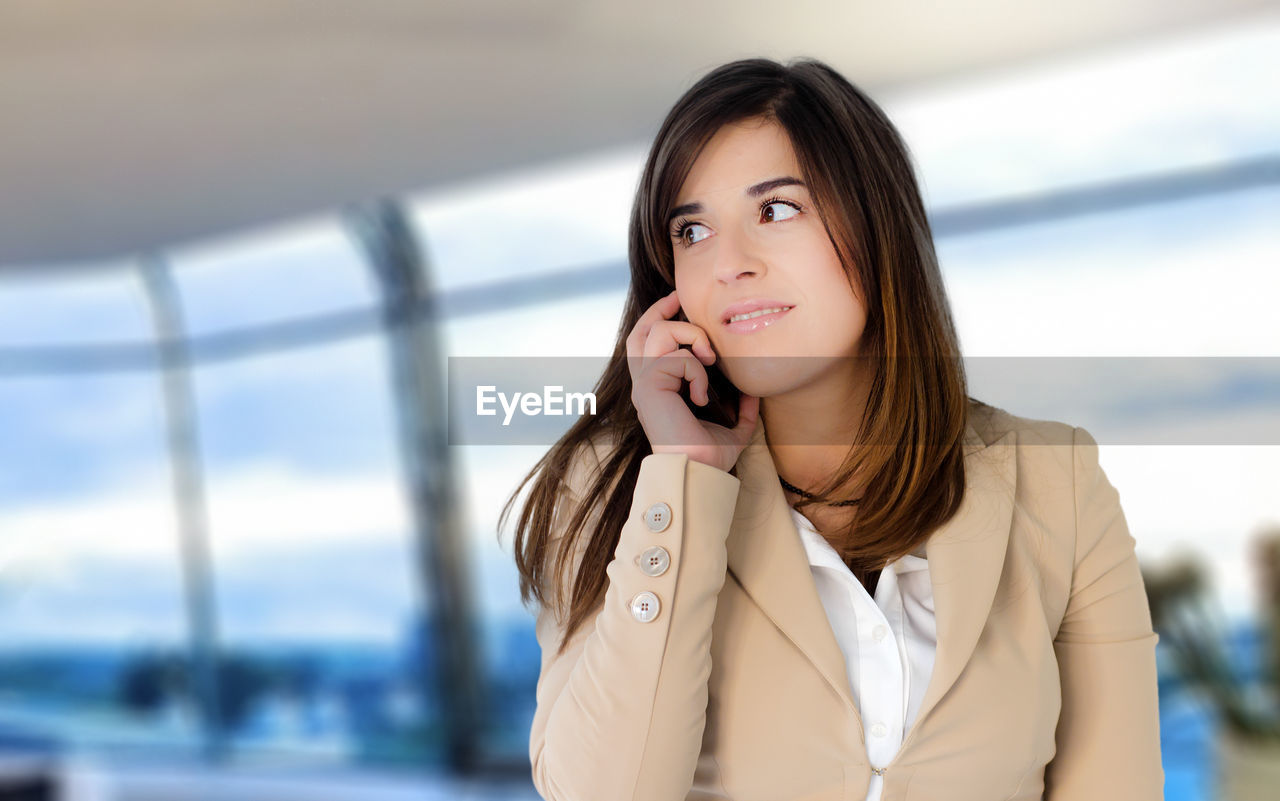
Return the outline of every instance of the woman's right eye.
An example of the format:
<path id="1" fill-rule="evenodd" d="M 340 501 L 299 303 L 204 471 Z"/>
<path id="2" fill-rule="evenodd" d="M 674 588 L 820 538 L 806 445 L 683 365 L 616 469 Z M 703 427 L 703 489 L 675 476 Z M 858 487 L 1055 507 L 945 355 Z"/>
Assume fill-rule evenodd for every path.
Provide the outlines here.
<path id="1" fill-rule="evenodd" d="M 688 247 L 706 238 L 710 234 L 704 233 L 699 236 L 696 229 L 701 229 L 706 230 L 705 226 L 700 224 L 686 221 L 679 223 L 676 229 L 673 233 L 673 238 L 680 242 L 681 246 Z"/>

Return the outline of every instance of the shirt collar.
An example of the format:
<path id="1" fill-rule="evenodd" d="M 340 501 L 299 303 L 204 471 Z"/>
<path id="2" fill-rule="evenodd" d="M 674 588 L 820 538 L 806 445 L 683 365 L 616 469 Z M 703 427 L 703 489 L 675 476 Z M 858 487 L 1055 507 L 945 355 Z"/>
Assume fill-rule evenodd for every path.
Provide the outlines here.
<path id="1" fill-rule="evenodd" d="M 817 532 L 810 520 L 792 506 L 790 512 L 798 531 L 809 562 L 811 566 L 827 568 L 848 574 L 849 568 L 836 551 L 824 537 Z M 895 573 L 899 575 L 906 573 L 929 569 L 927 558 L 911 554 L 900 557 L 892 563 Z M 923 552 L 923 545 L 919 550 Z"/>

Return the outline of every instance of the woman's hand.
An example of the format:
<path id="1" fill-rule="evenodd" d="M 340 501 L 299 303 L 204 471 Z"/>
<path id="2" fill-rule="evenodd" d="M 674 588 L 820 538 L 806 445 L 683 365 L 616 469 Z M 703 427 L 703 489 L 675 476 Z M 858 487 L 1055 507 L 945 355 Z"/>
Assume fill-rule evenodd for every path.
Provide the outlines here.
<path id="1" fill-rule="evenodd" d="M 627 338 L 628 362 L 632 378 L 632 402 L 654 453 L 686 453 L 690 459 L 727 471 L 733 467 L 758 423 L 759 398 L 742 393 L 737 423 L 733 429 L 698 419 L 679 394 L 685 380 L 690 381 L 690 398 L 700 406 L 709 402 L 708 390 L 709 380 L 704 366 L 714 363 L 716 356 L 705 330 L 692 323 L 669 319 L 681 308 L 675 290 L 644 312 Z M 682 344 L 690 345 L 692 350 L 681 349 Z"/>

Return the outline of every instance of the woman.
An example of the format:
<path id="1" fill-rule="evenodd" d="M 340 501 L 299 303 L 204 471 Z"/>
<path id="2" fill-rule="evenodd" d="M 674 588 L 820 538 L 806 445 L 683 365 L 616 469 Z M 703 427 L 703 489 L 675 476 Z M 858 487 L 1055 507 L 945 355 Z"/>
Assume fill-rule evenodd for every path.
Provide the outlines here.
<path id="1" fill-rule="evenodd" d="M 582 419 L 536 464 L 514 541 L 524 599 L 540 601 L 536 633 L 544 653 L 529 747 L 535 785 L 548 800 L 803 799 L 1136 801 L 1162 798 L 1154 634 L 1132 539 L 1089 432 L 1064 423 L 1021 418 L 970 398 L 925 213 L 906 148 L 881 109 L 821 62 L 751 59 L 724 65 L 701 79 L 672 109 L 656 137 L 640 180 L 630 227 L 631 286 L 614 354 L 596 389 L 599 415 Z"/>

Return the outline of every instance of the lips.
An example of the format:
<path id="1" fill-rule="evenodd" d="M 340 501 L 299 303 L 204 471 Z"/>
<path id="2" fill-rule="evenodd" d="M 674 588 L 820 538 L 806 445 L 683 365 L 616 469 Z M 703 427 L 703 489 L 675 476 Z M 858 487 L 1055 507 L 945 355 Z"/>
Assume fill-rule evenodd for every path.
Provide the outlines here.
<path id="1" fill-rule="evenodd" d="M 780 300 L 761 298 L 756 298 L 737 302 L 725 308 L 721 314 L 720 318 L 723 325 L 730 325 L 733 317 L 748 314 L 777 309 L 784 311 L 795 306 Z"/>
<path id="2" fill-rule="evenodd" d="M 730 321 L 725 323 L 724 327 L 727 332 L 734 334 L 748 334 L 762 330 L 782 320 L 794 307 L 786 305 L 780 306 L 768 306 L 749 312 L 742 312 L 730 316 Z M 732 319 L 737 316 L 741 319 Z"/>

